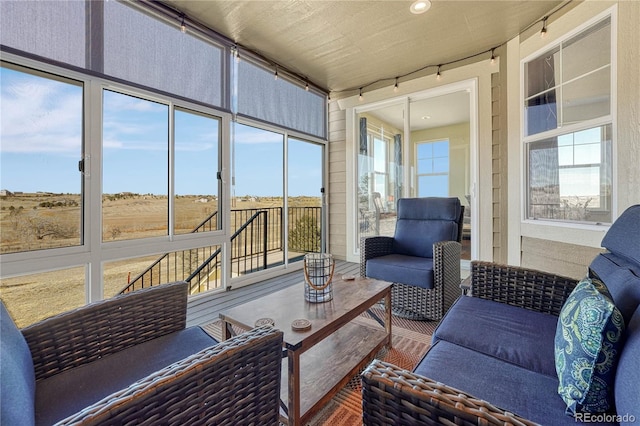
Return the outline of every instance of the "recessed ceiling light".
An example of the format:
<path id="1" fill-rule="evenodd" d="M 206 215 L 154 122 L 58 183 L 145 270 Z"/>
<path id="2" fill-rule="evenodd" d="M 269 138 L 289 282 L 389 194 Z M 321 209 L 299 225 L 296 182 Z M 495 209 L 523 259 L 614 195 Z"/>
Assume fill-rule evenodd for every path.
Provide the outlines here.
<path id="1" fill-rule="evenodd" d="M 427 0 L 415 0 L 410 7 L 410 9 L 411 13 L 416 14 L 421 14 L 427 11 L 431 6 L 431 1 Z"/>
<path id="2" fill-rule="evenodd" d="M 424 120 L 432 119 L 431 118 L 431 116 L 428 115 L 420 117 Z"/>

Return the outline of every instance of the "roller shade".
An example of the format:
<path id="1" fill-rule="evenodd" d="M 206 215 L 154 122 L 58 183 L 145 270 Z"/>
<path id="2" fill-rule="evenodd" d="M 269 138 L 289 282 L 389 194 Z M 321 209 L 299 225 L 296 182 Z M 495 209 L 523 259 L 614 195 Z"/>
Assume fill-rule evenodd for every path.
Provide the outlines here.
<path id="1" fill-rule="evenodd" d="M 237 114 L 252 118 L 326 139 L 326 99 L 324 95 L 320 95 L 311 90 L 308 91 L 301 87 L 288 81 L 283 77 L 274 79 L 274 69 L 268 69 L 247 60 L 240 60 L 237 69 Z"/>
<path id="2" fill-rule="evenodd" d="M 108 75 L 215 106 L 222 106 L 223 98 L 223 49 L 188 33 L 182 33 L 177 26 L 170 25 L 119 2 L 112 1 L 104 3 L 104 73 Z"/>
<path id="3" fill-rule="evenodd" d="M 85 2 L 79 1 L 19 1 L 1 0 L 0 5 L 0 44 L 49 59 L 82 68 L 86 67 L 86 12 Z"/>

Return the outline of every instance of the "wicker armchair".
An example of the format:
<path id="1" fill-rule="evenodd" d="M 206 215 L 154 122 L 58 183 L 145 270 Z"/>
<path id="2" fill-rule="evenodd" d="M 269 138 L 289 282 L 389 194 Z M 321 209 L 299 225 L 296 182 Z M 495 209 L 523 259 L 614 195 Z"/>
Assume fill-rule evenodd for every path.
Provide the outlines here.
<path id="1" fill-rule="evenodd" d="M 460 293 L 460 261 L 462 229 L 464 213 L 464 208 L 457 198 L 428 198 L 398 199 L 396 228 L 394 237 L 382 236 L 366 237 L 362 239 L 360 249 L 360 275 L 393 282 L 392 295 L 392 311 L 395 316 L 416 320 L 439 320 Z"/>
<path id="2" fill-rule="evenodd" d="M 426 377 L 375 359 L 362 374 L 363 396 L 363 419 L 365 425 L 413 425 L 436 424 L 476 425 L 480 424 L 495 425 L 532 425 L 536 423 L 513 414 L 462 391 Z M 558 316 L 563 304 L 577 283 L 572 279 L 529 269 L 486 262 L 473 261 L 471 272 L 471 291 L 473 296 L 521 307 L 534 311 Z"/>
<path id="3" fill-rule="evenodd" d="M 186 327 L 187 282 L 178 282 L 141 290 L 84 306 L 80 308 L 45 320 L 19 331 L 2 304 L 2 410 L 3 424 L 46 424 L 83 425 L 106 424 L 278 424 L 279 412 L 282 333 L 270 327 L 257 328 L 226 341 L 219 343 L 198 327 Z"/>

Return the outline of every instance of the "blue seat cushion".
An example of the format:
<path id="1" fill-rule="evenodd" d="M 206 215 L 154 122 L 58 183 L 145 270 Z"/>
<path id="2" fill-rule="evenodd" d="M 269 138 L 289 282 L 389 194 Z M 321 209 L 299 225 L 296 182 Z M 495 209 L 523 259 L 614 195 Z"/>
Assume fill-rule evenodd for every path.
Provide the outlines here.
<path id="1" fill-rule="evenodd" d="M 26 426 L 33 425 L 35 421 L 34 405 L 35 397 L 35 373 L 30 350 L 26 341 L 5 307 L 4 303 L 0 302 L 0 418 L 0 423 L 4 425 L 22 425 Z"/>
<path id="2" fill-rule="evenodd" d="M 540 313 L 501 303 L 474 297 L 459 297 L 447 313 L 433 334 L 433 342 L 444 340 L 485 354 L 538 373 L 557 378 L 554 356 L 554 341 L 557 322 L 558 318 L 552 315 Z"/>
<path id="3" fill-rule="evenodd" d="M 638 307 L 630 319 L 626 332 L 626 340 L 618 361 L 614 385 L 616 410 L 619 415 L 633 416 L 636 421 L 640 419 L 640 307 Z"/>
<path id="4" fill-rule="evenodd" d="M 391 282 L 395 282 L 419 287 L 429 289 L 433 288 L 434 275 L 433 274 L 433 259 L 420 257 L 397 254 L 391 254 L 370 259 L 366 263 L 366 273 L 367 277 L 378 279 Z"/>
<path id="5" fill-rule="evenodd" d="M 117 391 L 125 389 L 134 382 L 204 349 L 217 344 L 217 340 L 211 337 L 199 327 L 193 327 L 151 340 L 98 360 L 64 372 L 38 382 L 36 393 L 36 425 L 50 425 L 80 411 Z"/>
<path id="6" fill-rule="evenodd" d="M 573 415 L 577 413 L 605 413 L 614 408 L 613 395 L 613 387 L 618 358 L 622 345 L 625 326 L 623 317 L 610 298 L 606 287 L 600 280 L 585 278 L 575 287 L 562 308 L 557 325 L 555 341 L 555 360 L 559 383 L 558 392 L 567 404 L 567 413 Z"/>
<path id="7" fill-rule="evenodd" d="M 576 425 L 576 420 L 572 417 L 565 415 L 565 404 L 557 393 L 558 379 L 553 377 L 535 372 L 481 353 L 446 341 L 441 340 L 434 344 L 413 372 L 446 384 L 480 399 L 488 401 L 495 406 L 543 425 Z"/>

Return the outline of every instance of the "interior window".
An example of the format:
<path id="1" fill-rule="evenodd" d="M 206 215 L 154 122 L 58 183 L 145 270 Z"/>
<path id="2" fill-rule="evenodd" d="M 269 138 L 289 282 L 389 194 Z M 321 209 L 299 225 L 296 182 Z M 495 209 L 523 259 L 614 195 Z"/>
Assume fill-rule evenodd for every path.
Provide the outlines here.
<path id="1" fill-rule="evenodd" d="M 442 141 L 426 142 L 418 143 L 416 147 L 417 151 L 417 171 L 418 197 L 449 197 L 449 141 L 444 140 Z"/>

